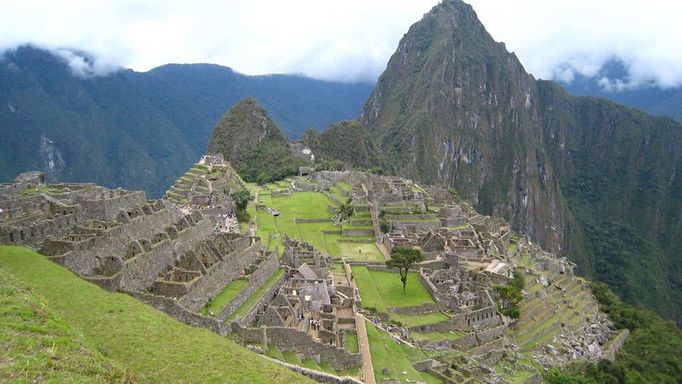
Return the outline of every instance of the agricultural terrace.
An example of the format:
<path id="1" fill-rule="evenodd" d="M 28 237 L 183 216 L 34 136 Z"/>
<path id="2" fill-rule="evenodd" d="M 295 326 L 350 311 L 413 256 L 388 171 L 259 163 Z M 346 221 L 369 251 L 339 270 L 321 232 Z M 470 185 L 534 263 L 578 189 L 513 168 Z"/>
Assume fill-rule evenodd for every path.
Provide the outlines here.
<path id="1" fill-rule="evenodd" d="M 348 260 L 383 261 L 383 257 L 375 243 L 369 212 L 356 212 L 348 223 L 337 227 L 332 221 L 333 209 L 339 205 L 339 198 L 344 198 L 343 191 L 347 191 L 347 183 L 338 183 L 329 193 L 311 192 L 286 192 L 291 186 L 291 181 L 281 181 L 263 186 L 249 185 L 251 191 L 257 198 L 251 203 L 248 210 L 257 225 L 257 235 L 261 237 L 263 244 L 270 250 L 279 249 L 280 254 L 283 250 L 282 239 L 284 234 L 307 242 L 334 258 L 344 258 Z M 351 233 L 344 234 L 343 229 L 359 229 L 365 232 L 358 237 Z M 279 215 L 275 216 L 268 212 L 268 208 L 279 211 Z M 285 192 L 278 194 L 277 190 Z"/>

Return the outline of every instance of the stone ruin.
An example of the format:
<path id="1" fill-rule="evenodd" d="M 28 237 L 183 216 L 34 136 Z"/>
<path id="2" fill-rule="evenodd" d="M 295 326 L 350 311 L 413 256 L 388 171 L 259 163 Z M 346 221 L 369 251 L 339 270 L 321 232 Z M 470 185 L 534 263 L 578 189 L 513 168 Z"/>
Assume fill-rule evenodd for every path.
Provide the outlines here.
<path id="1" fill-rule="evenodd" d="M 258 237 L 238 233 L 228 220 L 234 209 L 230 198 L 225 198 L 217 204 L 179 207 L 165 199 L 148 201 L 143 191 L 112 190 L 91 184 L 44 184 L 38 173 L 21 174 L 14 183 L 0 185 L 0 205 L 2 212 L 0 227 L 0 243 L 30 246 L 51 260 L 68 268 L 83 278 L 111 291 L 125 292 L 156 307 L 189 324 L 207 327 L 221 333 L 229 332 L 229 326 L 224 323 L 230 312 L 206 317 L 197 312 L 230 282 L 239 279 L 247 279 L 251 293 L 280 268 L 277 253 L 264 251 Z M 201 161 L 208 166 L 227 166 L 218 156 L 208 156 Z"/>
<path id="2" fill-rule="evenodd" d="M 335 286 L 332 281 L 328 256 L 316 250 L 310 244 L 285 237 L 284 242 L 283 262 L 286 270 L 286 276 L 282 283 L 269 298 L 267 294 L 255 308 L 261 308 L 251 318 L 247 317 L 243 324 L 235 327 L 239 335 L 247 335 L 249 330 L 260 329 L 267 344 L 276 346 L 282 351 L 292 351 L 304 358 L 312 358 L 319 362 L 327 363 L 338 370 L 344 370 L 362 365 L 360 355 L 346 350 L 346 338 L 349 333 L 356 333 L 355 296 L 353 289 L 347 286 Z"/>

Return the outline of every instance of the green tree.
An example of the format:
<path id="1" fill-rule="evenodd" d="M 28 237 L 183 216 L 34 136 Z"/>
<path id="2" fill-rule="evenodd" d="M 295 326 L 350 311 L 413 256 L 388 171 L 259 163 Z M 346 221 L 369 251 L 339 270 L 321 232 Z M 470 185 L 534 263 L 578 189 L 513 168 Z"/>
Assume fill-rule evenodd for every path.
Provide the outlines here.
<path id="1" fill-rule="evenodd" d="M 254 196 L 246 189 L 243 189 L 238 191 L 234 192 L 230 195 L 234 202 L 236 207 L 237 218 L 239 222 L 247 222 L 251 219 L 247 212 L 247 208 L 248 202 L 253 200 Z"/>
<path id="2" fill-rule="evenodd" d="M 386 265 L 391 268 L 397 268 L 399 271 L 404 293 L 405 293 L 408 272 L 415 264 L 424 260 L 424 257 L 420 250 L 414 248 L 395 246 L 391 252 L 391 260 L 386 261 Z"/>
<path id="3" fill-rule="evenodd" d="M 353 214 L 354 212 L 354 208 L 352 204 L 352 199 L 348 197 L 347 201 L 338 208 L 338 214 L 340 221 L 345 221 L 349 219 Z"/>

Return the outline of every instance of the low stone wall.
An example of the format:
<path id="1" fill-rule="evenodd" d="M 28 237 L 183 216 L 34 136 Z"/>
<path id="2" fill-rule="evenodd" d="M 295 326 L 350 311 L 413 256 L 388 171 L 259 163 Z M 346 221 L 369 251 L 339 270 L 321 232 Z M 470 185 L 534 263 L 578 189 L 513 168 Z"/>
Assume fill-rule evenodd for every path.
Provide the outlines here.
<path id="1" fill-rule="evenodd" d="M 329 364 L 336 370 L 345 370 L 353 367 L 357 367 L 361 366 L 362 362 L 360 354 L 353 354 L 343 349 L 330 345 L 318 342 L 305 333 L 286 327 L 267 327 L 266 331 L 268 344 L 276 345 L 282 351 L 288 352 L 289 351 L 301 354 L 308 358 L 312 358 L 319 362 L 325 362 Z"/>
<path id="2" fill-rule="evenodd" d="M 329 223 L 331 219 L 319 218 L 295 218 L 294 220 L 297 224 L 310 223 Z"/>
<path id="3" fill-rule="evenodd" d="M 371 244 L 375 243 L 375 239 L 359 239 L 347 238 L 343 238 L 336 241 L 339 243 L 346 243 L 365 244 Z"/>
<path id="4" fill-rule="evenodd" d="M 418 326 L 414 326 L 409 328 L 410 332 L 430 333 L 431 332 L 444 332 L 456 329 L 463 329 L 463 315 L 459 314 L 454 316 L 447 320 L 437 323 Z"/>
<path id="5" fill-rule="evenodd" d="M 469 334 L 457 339 L 453 340 L 445 339 L 447 340 L 431 341 L 421 341 L 416 343 L 422 348 L 434 350 L 463 350 L 478 345 L 474 334 Z"/>
<path id="6" fill-rule="evenodd" d="M 504 349 L 505 345 L 505 341 L 503 338 L 499 338 L 492 341 L 478 346 L 469 352 L 473 356 L 481 356 L 493 351 Z"/>
<path id="7" fill-rule="evenodd" d="M 218 317 L 219 319 L 224 321 L 233 313 L 271 276 L 276 272 L 279 267 L 279 262 L 277 254 L 274 251 L 267 260 L 262 262 L 258 269 L 251 274 L 247 285 L 241 292 L 224 307 Z"/>
<path id="8" fill-rule="evenodd" d="M 235 322 L 231 324 L 231 330 L 235 333 L 241 338 L 244 343 L 267 345 L 267 336 L 265 327 L 255 328 L 245 328 Z"/>
<path id="9" fill-rule="evenodd" d="M 260 247 L 260 243 L 256 243 L 241 251 L 233 252 L 225 256 L 223 260 L 208 270 L 204 276 L 191 286 L 189 292 L 180 301 L 182 305 L 196 312 L 203 307 L 209 299 L 215 296 L 230 282 L 242 276 L 246 262 L 252 262 Z M 265 277 L 266 280 L 277 268 L 279 263 L 276 255 L 271 255 L 268 259 L 262 262 L 255 273 L 262 269 L 267 263 L 271 268 L 270 274 Z"/>
<path id="10" fill-rule="evenodd" d="M 165 297 L 142 292 L 126 292 L 126 293 L 143 302 L 153 307 L 186 324 L 197 327 L 201 327 L 209 329 L 223 336 L 229 334 L 229 327 L 225 324 L 215 319 L 204 317 L 181 306 L 177 300 Z"/>
<path id="11" fill-rule="evenodd" d="M 370 229 L 343 229 L 342 232 L 342 236 L 347 237 L 351 237 L 355 236 L 359 237 L 361 236 L 365 237 L 374 236 L 374 230 Z"/>
<path id="12" fill-rule="evenodd" d="M 426 303 L 428 304 L 423 304 L 419 306 L 401 307 L 388 307 L 388 311 L 392 313 L 400 314 L 419 315 L 427 314 L 432 313 L 440 311 L 438 307 L 435 303 Z"/>
<path id="13" fill-rule="evenodd" d="M 630 335 L 630 331 L 627 329 L 623 329 L 608 345 L 607 349 L 603 352 L 603 358 L 610 361 L 615 361 L 618 352 L 623 346 L 628 339 Z"/>
<path id="14" fill-rule="evenodd" d="M 341 377 L 333 375 L 327 373 L 284 362 L 264 356 L 266 358 L 278 364 L 288 368 L 294 371 L 312 379 L 319 383 L 330 384 L 363 384 L 363 382 L 353 378 L 349 377 Z"/>
<path id="15" fill-rule="evenodd" d="M 247 325 L 253 323 L 258 312 L 264 308 L 266 304 L 273 300 L 279 290 L 286 282 L 288 278 L 285 272 L 280 279 L 276 281 L 273 285 L 259 300 L 250 310 L 243 318 L 238 320 L 242 324 Z"/>
<path id="16" fill-rule="evenodd" d="M 507 330 L 507 326 L 503 325 L 497 327 L 478 332 L 475 333 L 479 344 L 484 344 L 499 338 L 504 335 L 505 331 Z"/>
<path id="17" fill-rule="evenodd" d="M 440 296 L 437 289 L 434 284 L 430 281 L 424 273 L 422 269 L 420 268 L 418 272 L 419 280 L 421 283 L 425 288 L 431 297 L 436 303 L 440 303 Z"/>
<path id="18" fill-rule="evenodd" d="M 118 214 L 122 210 L 129 210 L 135 207 L 143 204 L 147 202 L 144 191 L 138 191 L 130 192 L 126 191 L 125 193 L 114 197 L 96 200 L 78 199 L 77 203 L 81 206 L 82 210 L 78 215 L 83 218 L 96 218 L 105 221 L 114 221 Z"/>

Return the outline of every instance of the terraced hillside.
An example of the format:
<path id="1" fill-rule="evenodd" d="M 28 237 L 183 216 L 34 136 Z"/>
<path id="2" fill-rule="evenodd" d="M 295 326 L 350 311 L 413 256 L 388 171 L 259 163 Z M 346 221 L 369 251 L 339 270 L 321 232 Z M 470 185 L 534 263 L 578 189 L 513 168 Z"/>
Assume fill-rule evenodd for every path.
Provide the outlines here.
<path id="1" fill-rule="evenodd" d="M 11 286 L 3 285 L 2 311 L 0 317 L 4 335 L 15 334 L 20 328 L 22 336 L 32 331 L 41 337 L 29 337 L 27 343 L 16 344 L 17 339 L 2 337 L 2 370 L 16 379 L 41 377 L 61 382 L 114 382 L 133 381 L 153 383 L 219 382 L 224 383 L 305 383 L 307 379 L 255 355 L 228 339 L 204 329 L 190 327 L 124 294 L 108 292 L 79 278 L 64 268 L 49 261 L 43 256 L 24 248 L 2 246 L 0 250 L 0 275 L 4 282 L 12 282 Z M 23 327 L 16 328 L 17 314 L 24 318 Z"/>
<path id="2" fill-rule="evenodd" d="M 185 204 L 189 201 L 189 195 L 196 181 L 206 176 L 209 170 L 207 166 L 199 164 L 195 164 L 179 178 L 177 179 L 165 194 L 163 197 L 180 205 Z M 204 185 L 197 185 L 197 189 L 206 193 L 208 193 L 208 188 Z"/>

